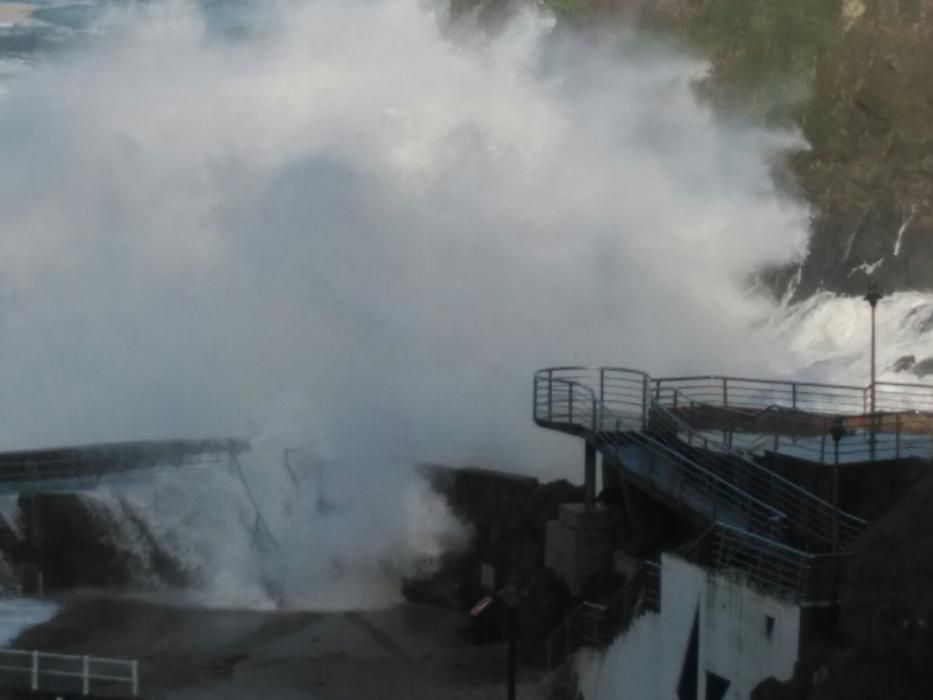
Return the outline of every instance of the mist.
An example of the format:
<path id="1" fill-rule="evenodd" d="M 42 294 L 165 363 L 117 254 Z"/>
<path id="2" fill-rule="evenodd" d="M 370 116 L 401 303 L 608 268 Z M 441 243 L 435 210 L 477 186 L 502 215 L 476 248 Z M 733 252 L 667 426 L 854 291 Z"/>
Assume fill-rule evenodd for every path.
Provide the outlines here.
<path id="1" fill-rule="evenodd" d="M 232 39 L 213 31 L 195 3 L 167 2 L 109 13 L 82 47 L 49 59 L 14 80 L 0 105 L 0 379 L 0 443 L 15 447 L 138 437 L 282 433 L 313 439 L 348 457 L 490 462 L 525 469 L 547 468 L 548 440 L 529 426 L 530 373 L 549 364 L 612 363 L 658 372 L 762 366 L 769 361 L 747 336 L 748 322 L 766 312 L 768 303 L 747 291 L 747 277 L 759 266 L 796 259 L 806 250 L 806 210 L 779 193 L 770 173 L 775 157 L 797 144 L 795 137 L 721 121 L 693 95 L 691 83 L 707 69 L 703 63 L 626 36 L 600 47 L 558 34 L 550 17 L 529 10 L 498 36 L 457 43 L 446 36 L 443 10 L 412 0 L 321 0 L 254 7 L 256 32 Z"/>
<path id="2" fill-rule="evenodd" d="M 6 81 L 0 108 L 0 446 L 14 448 L 114 440 L 216 435 L 245 437 L 275 455 L 280 446 L 303 445 L 326 461 L 343 497 L 363 491 L 357 509 L 393 511 L 411 485 L 408 467 L 418 461 L 489 465 L 547 476 L 579 477 L 578 445 L 534 428 L 530 411 L 531 375 L 536 368 L 560 364 L 613 364 L 657 373 L 765 372 L 787 361 L 781 350 L 748 330 L 775 310 L 773 302 L 750 287 L 751 274 L 764 266 L 799 260 L 806 252 L 808 209 L 778 189 L 772 171 L 787 150 L 804 146 L 798 136 L 720 119 L 694 95 L 693 84 L 708 68 L 702 60 L 632 35 L 598 41 L 556 29 L 552 16 L 529 9 L 494 36 L 451 31 L 443 5 L 410 0 L 310 0 L 249 4 L 251 32 L 224 33 L 192 2 L 150 2 L 106 13 L 79 45 L 45 58 Z M 392 532 L 404 531 L 406 519 L 389 517 Z M 250 473 L 260 482 L 268 479 L 261 464 Z"/>

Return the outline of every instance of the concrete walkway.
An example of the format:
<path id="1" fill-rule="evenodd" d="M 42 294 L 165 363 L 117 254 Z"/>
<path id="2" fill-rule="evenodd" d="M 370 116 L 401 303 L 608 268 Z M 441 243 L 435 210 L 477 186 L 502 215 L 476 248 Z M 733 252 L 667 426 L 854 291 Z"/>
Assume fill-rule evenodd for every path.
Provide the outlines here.
<path id="1" fill-rule="evenodd" d="M 21 635 L 15 646 L 67 653 L 85 653 L 140 659 L 143 694 L 145 698 L 172 700 L 294 699 L 335 700 L 498 700 L 505 698 L 505 646 L 471 646 L 459 640 L 455 632 L 463 617 L 448 611 L 405 603 L 387 610 L 338 613 L 223 611 L 174 607 L 130 599 L 85 595 L 66 599 L 58 617 Z M 536 689 L 539 677 L 529 674 L 521 678 L 520 699 L 538 700 L 544 696 Z"/>

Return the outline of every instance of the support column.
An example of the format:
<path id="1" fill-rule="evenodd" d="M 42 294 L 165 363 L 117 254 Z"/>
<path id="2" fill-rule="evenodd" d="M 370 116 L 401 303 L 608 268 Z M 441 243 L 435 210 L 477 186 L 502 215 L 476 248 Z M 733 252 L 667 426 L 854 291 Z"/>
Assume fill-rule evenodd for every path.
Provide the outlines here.
<path id="1" fill-rule="evenodd" d="M 596 494 L 596 448 L 588 442 L 585 442 L 585 461 L 584 484 L 584 499 L 585 509 L 588 513 L 595 508 Z"/>

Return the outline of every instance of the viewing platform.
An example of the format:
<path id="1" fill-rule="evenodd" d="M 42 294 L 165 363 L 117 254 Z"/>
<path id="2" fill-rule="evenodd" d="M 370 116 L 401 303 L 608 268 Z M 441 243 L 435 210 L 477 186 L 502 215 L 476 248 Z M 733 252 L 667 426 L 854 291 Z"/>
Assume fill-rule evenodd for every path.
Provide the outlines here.
<path id="1" fill-rule="evenodd" d="M 612 473 L 707 530 L 709 546 L 697 550 L 705 565 L 715 569 L 739 569 L 759 586 L 803 604 L 821 604 L 831 599 L 838 559 L 846 554 L 867 526 L 867 520 L 839 506 L 839 467 L 933 457 L 933 385 L 881 383 L 868 387 L 713 376 L 654 378 L 641 371 L 611 367 L 560 367 L 540 370 L 534 375 L 533 416 L 537 425 L 584 439 L 585 511 L 599 517 L 595 504 L 596 456 L 602 456 L 604 478 Z M 829 497 L 782 473 L 774 464 L 785 459 L 826 475 L 831 486 Z M 553 541 L 573 539 L 569 531 Z M 578 573 L 567 571 L 568 581 Z"/>

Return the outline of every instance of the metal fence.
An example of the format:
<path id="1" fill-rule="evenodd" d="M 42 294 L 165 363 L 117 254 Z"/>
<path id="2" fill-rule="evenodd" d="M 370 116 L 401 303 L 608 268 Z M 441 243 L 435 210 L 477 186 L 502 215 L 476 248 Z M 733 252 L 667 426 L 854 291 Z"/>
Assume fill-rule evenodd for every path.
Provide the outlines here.
<path id="1" fill-rule="evenodd" d="M 220 463 L 249 450 L 249 443 L 236 439 L 208 439 L 204 440 L 160 440 L 49 448 L 34 450 L 0 452 L 0 484 L 8 482 L 17 486 L 26 482 L 34 483 L 94 478 L 159 467 Z"/>
<path id="2" fill-rule="evenodd" d="M 572 610 L 562 623 L 550 634 L 545 642 L 545 663 L 548 670 L 552 669 L 581 647 L 604 648 L 627 629 L 642 614 L 649 611 L 659 612 L 660 606 L 660 568 L 657 562 L 645 561 L 637 573 L 623 585 L 617 593 L 605 603 L 585 601 Z"/>
<path id="3" fill-rule="evenodd" d="M 717 436 L 703 430 L 708 426 L 693 427 L 681 410 L 686 399 L 680 400 L 680 410 L 657 400 L 677 390 L 658 391 L 650 378 L 641 372 L 619 368 L 552 368 L 535 374 L 534 399 L 534 418 L 540 425 L 587 437 L 607 457 L 625 465 L 626 471 L 650 490 L 712 522 L 720 520 L 757 532 L 773 532 L 775 522 L 807 540 L 819 541 L 827 548 L 849 543 L 862 532 L 865 522 L 841 511 L 795 483 L 776 474 Z"/>
<path id="4" fill-rule="evenodd" d="M 103 698 L 135 698 L 139 696 L 139 674 L 138 661 L 87 656 L 69 655 L 10 649 L 0 649 L 0 688 L 14 690 L 27 690 L 32 692 L 53 693 L 71 696 Z"/>
<path id="5" fill-rule="evenodd" d="M 723 523 L 718 523 L 709 531 L 713 541 L 713 552 L 712 567 L 722 572 L 736 572 L 746 584 L 774 595 L 788 599 L 799 604 L 822 604 L 834 601 L 836 594 L 836 586 L 839 570 L 847 555 L 841 554 L 812 554 L 780 543 Z"/>
<path id="6" fill-rule="evenodd" d="M 694 376 L 652 379 L 644 372 L 622 368 L 559 367 L 536 372 L 533 411 L 538 424 L 561 429 L 575 425 L 576 430 L 625 432 L 649 429 L 654 419 L 651 413 L 663 409 L 691 429 L 682 437 L 707 441 L 713 447 L 724 446 L 727 450 L 759 455 L 769 451 L 823 464 L 900 459 L 907 457 L 933 458 L 933 385 L 881 382 L 874 385 L 875 409 L 872 413 L 872 387 L 717 376 Z M 838 451 L 833 431 L 841 422 L 842 431 L 837 433 Z"/>
<path id="7" fill-rule="evenodd" d="M 720 435 L 728 447 L 759 455 L 769 451 L 823 464 L 877 461 L 910 457 L 933 458 L 933 386 L 914 384 L 876 384 L 878 411 L 868 412 L 870 388 L 809 384 L 799 384 L 715 377 L 703 379 L 713 383 L 695 383 L 696 379 L 657 380 L 654 384 L 655 401 L 708 438 Z"/>

